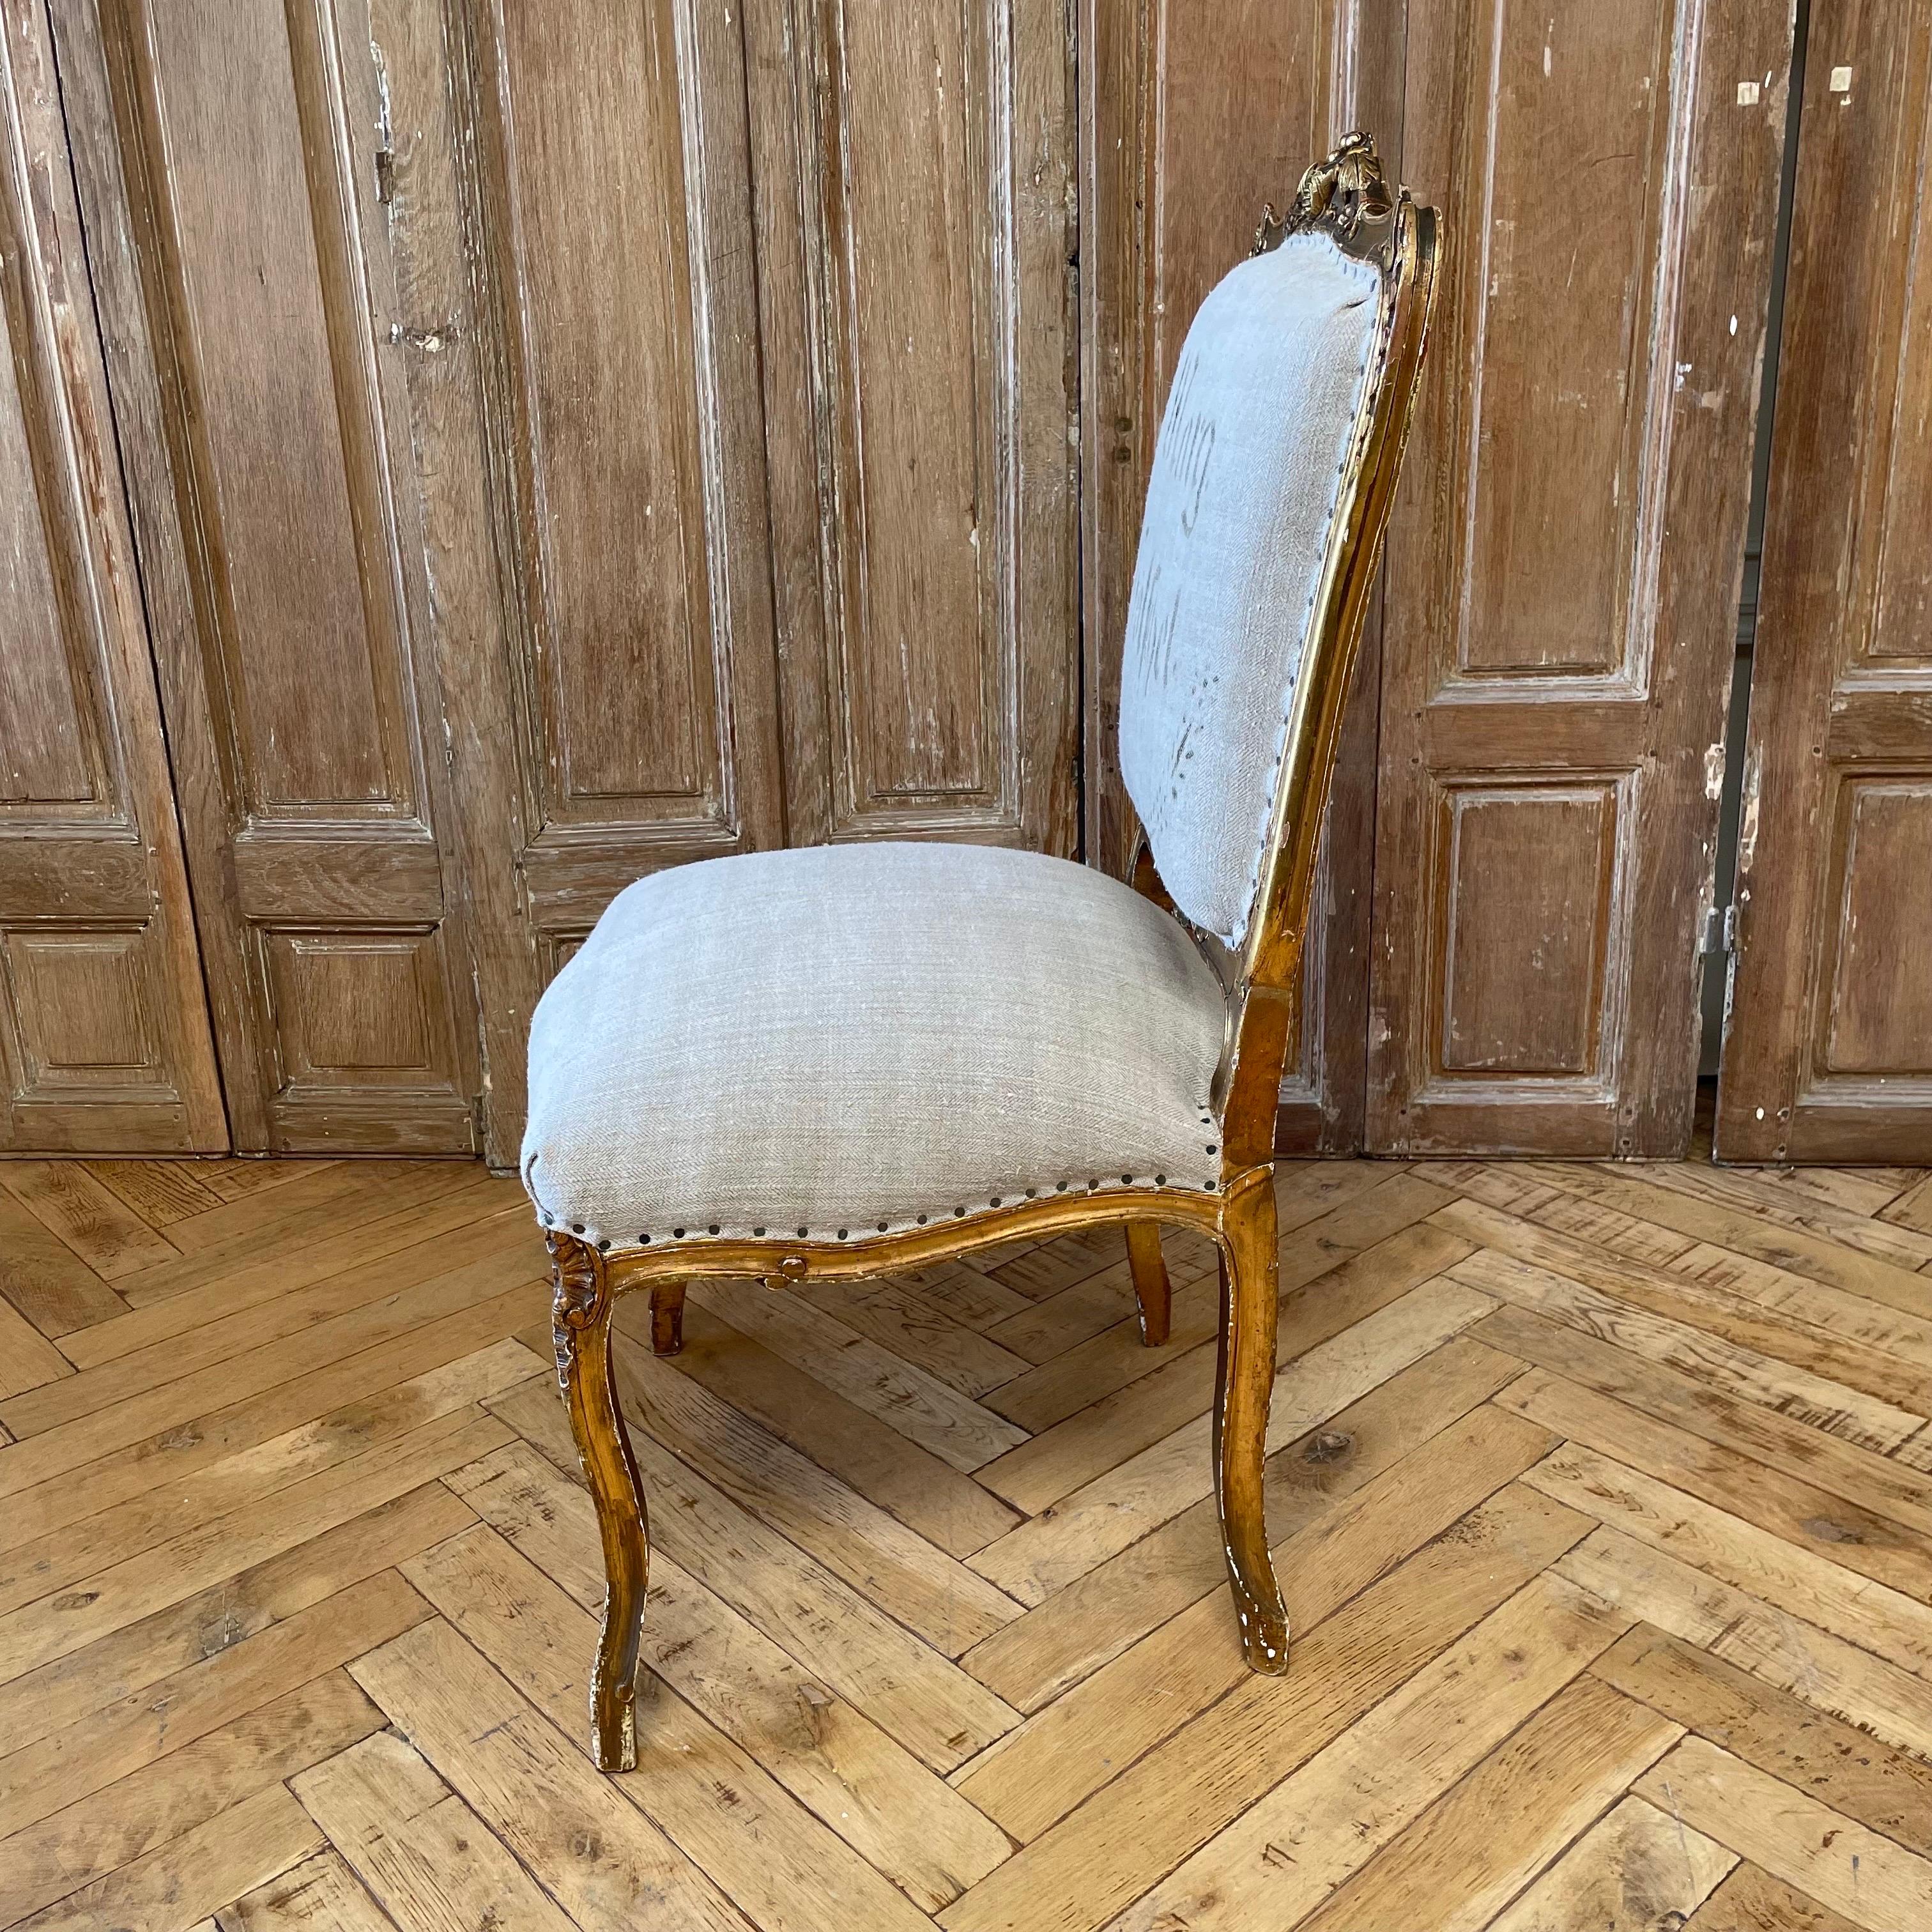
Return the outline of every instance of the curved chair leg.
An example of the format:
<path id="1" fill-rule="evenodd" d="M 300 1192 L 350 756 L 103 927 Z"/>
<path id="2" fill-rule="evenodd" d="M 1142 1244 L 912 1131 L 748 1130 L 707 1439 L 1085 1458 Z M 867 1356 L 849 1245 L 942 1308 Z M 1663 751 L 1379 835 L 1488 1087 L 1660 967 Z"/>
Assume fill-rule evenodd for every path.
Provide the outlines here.
<path id="1" fill-rule="evenodd" d="M 687 1283 L 681 1280 L 660 1282 L 653 1285 L 650 1292 L 652 1354 L 659 1357 L 673 1356 L 680 1352 L 682 1346 L 682 1324 Z"/>
<path id="2" fill-rule="evenodd" d="M 596 1250 L 568 1236 L 552 1233 L 547 1238 L 556 1269 L 553 1330 L 560 1384 L 566 1401 L 584 1471 L 595 1504 L 602 1540 L 608 1588 L 602 1629 L 592 1676 L 590 1696 L 596 1762 L 603 1771 L 634 1769 L 637 1756 L 634 1708 L 649 1556 L 647 1517 L 640 1479 L 618 1406 L 611 1352 L 613 1297 L 602 1258 Z"/>
<path id="3" fill-rule="evenodd" d="M 1141 1338 L 1144 1346 L 1160 1346 L 1168 1340 L 1170 1329 L 1171 1288 L 1162 1252 L 1158 1223 L 1152 1221 L 1129 1221 L 1126 1225 L 1126 1239 L 1138 1307 Z"/>
<path id="4" fill-rule="evenodd" d="M 1277 1676 L 1287 1670 L 1288 1636 L 1286 1610 L 1269 1556 L 1262 1485 L 1269 1407 L 1275 1369 L 1278 1280 L 1276 1215 L 1270 1168 L 1263 1168 L 1242 1177 L 1231 1190 L 1222 1214 L 1222 1316 L 1213 1441 L 1216 1492 L 1226 1556 L 1246 1661 L 1256 1672 Z"/>

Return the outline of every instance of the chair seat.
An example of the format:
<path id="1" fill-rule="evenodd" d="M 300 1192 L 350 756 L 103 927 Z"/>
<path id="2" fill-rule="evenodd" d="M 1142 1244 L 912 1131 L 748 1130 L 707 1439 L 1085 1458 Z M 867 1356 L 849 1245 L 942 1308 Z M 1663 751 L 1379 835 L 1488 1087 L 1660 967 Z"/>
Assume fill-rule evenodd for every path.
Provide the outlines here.
<path id="1" fill-rule="evenodd" d="M 1218 978 L 1178 922 L 1128 886 L 1084 866 L 1034 854 L 962 844 L 893 842 L 810 848 L 705 860 L 650 875 L 621 893 L 540 1001 L 532 1028 L 523 1178 L 544 1221 L 616 1250 L 717 1234 L 850 1240 L 985 1214 L 1030 1196 L 1136 1185 L 1212 1192 L 1220 1168 L 1210 1088 L 1222 1046 L 1225 1005 Z"/>

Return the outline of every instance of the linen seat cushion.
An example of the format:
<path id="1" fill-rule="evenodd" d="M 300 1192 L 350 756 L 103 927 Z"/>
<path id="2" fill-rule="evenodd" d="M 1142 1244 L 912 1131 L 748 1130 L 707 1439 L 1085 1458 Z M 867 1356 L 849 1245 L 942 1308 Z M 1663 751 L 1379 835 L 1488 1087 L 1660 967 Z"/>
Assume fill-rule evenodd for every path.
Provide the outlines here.
<path id="1" fill-rule="evenodd" d="M 964 1218 L 1026 1197 L 1135 1184 L 1212 1191 L 1220 1172 L 1210 1088 L 1222 1048 L 1226 1010 L 1220 980 L 1178 922 L 1122 883 L 1078 864 L 1034 854 L 964 844 L 891 842 L 772 851 L 687 864 L 645 878 L 620 894 L 540 1000 L 532 1022 L 523 1177 L 544 1222 L 617 1250 L 711 1234 L 851 1239 Z"/>
<path id="2" fill-rule="evenodd" d="M 1156 442 L 1136 565 L 1124 650 L 1120 729 L 1121 771 L 1166 887 L 1187 916 L 1234 947 L 1244 940 L 1257 900 L 1294 698 L 1350 447 L 1360 426 L 1372 362 L 1386 344 L 1378 268 L 1346 256 L 1328 235 L 1308 232 L 1236 267 L 1208 294 L 1185 338 Z"/>

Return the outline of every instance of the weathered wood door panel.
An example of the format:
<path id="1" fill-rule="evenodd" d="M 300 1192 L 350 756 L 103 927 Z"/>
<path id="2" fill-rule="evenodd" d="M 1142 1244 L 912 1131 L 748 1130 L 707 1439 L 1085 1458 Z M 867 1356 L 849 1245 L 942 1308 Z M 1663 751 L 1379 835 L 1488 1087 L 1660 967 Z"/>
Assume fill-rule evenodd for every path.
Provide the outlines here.
<path id="1" fill-rule="evenodd" d="M 460 1009 L 469 967 L 444 892 L 435 690 L 422 682 L 423 572 L 410 491 L 395 489 L 403 411 L 392 344 L 372 155 L 378 110 L 365 22 L 353 2 L 286 8 L 268 0 L 63 0 L 63 54 L 96 266 L 114 348 L 117 395 L 200 925 L 236 1145 L 243 1149 L 469 1150 L 475 1144 L 473 1030 Z"/>
<path id="2" fill-rule="evenodd" d="M 1264 205 L 1285 209 L 1305 167 L 1353 126 L 1370 129 L 1393 169 L 1401 163 L 1402 0 L 1334 0 L 1294 8 L 1250 0 L 1221 8 L 1117 7 L 1084 0 L 1081 11 L 1082 111 L 1082 493 L 1086 847 L 1088 861 L 1118 874 L 1126 862 L 1134 830 L 1117 756 L 1120 650 L 1141 510 L 1168 383 L 1193 314 L 1214 284 L 1249 251 Z M 1362 1145 L 1367 958 L 1377 723 L 1378 640 L 1372 619 L 1346 724 L 1315 891 L 1316 933 L 1306 950 L 1300 1034 L 1283 1090 L 1276 1144 L 1286 1151 L 1350 1150 Z"/>
<path id="3" fill-rule="evenodd" d="M 1739 838 L 1735 955 L 1715 1134 L 1719 1158 L 1736 1160 L 1916 1161 L 1932 1144 L 1932 17 L 1922 8 L 1813 0 Z"/>
<path id="4" fill-rule="evenodd" d="M 1375 1150 L 1667 1156 L 1686 1148 L 1694 1097 L 1700 932 L 1712 888 L 1724 736 L 1783 130 L 1790 23 L 1785 0 L 1631 0 L 1555 14 L 1501 0 L 1411 0 L 1403 173 L 1446 214 L 1447 271 L 1422 406 L 1388 544 L 1369 1056 L 1369 1143 Z"/>
<path id="5" fill-rule="evenodd" d="M 1074 314 L 1071 14 L 1064 0 L 752 0 L 746 9 L 789 838 L 793 843 L 881 836 L 965 838 L 1072 854 L 1078 838 Z"/>
<path id="6" fill-rule="evenodd" d="M 56 78 L 52 38 L 41 0 L 6 0 L 0 8 L 0 1148 L 98 1151 L 220 1150 L 228 1144 L 181 850 Z"/>
<path id="7" fill-rule="evenodd" d="M 386 84 L 392 234 L 435 620 L 478 950 L 489 1158 L 514 1162 L 524 1114 L 524 1040 L 537 995 L 618 890 L 653 868 L 784 842 L 745 83 L 734 12 L 688 0 L 580 0 L 541 10 L 486 0 L 375 0 L 372 31 Z"/>

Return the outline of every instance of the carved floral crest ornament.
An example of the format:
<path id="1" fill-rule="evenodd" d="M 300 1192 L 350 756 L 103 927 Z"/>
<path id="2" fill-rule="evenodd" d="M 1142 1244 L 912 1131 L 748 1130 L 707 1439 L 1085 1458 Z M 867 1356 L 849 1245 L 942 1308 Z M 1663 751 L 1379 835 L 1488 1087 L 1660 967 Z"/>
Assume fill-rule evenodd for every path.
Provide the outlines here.
<path id="1" fill-rule="evenodd" d="M 976 889 L 990 876 L 1046 896 L 1018 902 L 1035 972 L 1042 926 L 1076 902 L 1142 950 L 1106 963 L 1183 992 L 1199 1062 L 1160 1125 L 1168 1139 L 1066 1154 L 1010 1103 L 1028 1070 L 1003 1070 L 972 1136 L 944 1139 L 944 1112 L 900 1118 L 926 1058 L 947 1060 L 953 1094 L 1024 1018 L 1012 1004 L 975 1016 L 922 1010 L 882 1077 L 889 1098 L 849 1196 L 827 1192 L 824 1148 L 846 1124 L 814 1090 L 798 1102 L 814 1125 L 788 1143 L 761 1113 L 762 1083 L 792 1083 L 814 1042 L 750 1006 L 734 1022 L 757 1066 L 715 1066 L 676 1039 L 653 1043 L 649 1067 L 700 1067 L 717 1088 L 718 1119 L 692 1122 L 707 1090 L 667 1100 L 662 1081 L 608 1091 L 614 1040 L 638 1012 L 640 988 L 617 972 L 670 942 L 622 895 L 545 998 L 531 1036 L 532 1122 L 523 1167 L 554 1260 L 556 1369 L 602 1532 L 608 1591 L 590 1694 L 597 1762 L 608 1770 L 636 1763 L 635 1691 L 648 1560 L 646 1508 L 613 1374 L 612 1312 L 619 1295 L 646 1290 L 657 1353 L 678 1350 L 686 1284 L 698 1277 L 754 1277 L 770 1286 L 903 1272 L 974 1250 L 1111 1222 L 1124 1226 L 1145 1343 L 1167 1340 L 1168 1288 L 1156 1228 L 1166 1220 L 1212 1239 L 1220 1252 L 1221 1326 L 1211 1451 L 1225 1554 L 1245 1656 L 1255 1670 L 1280 1674 L 1289 1664 L 1287 1616 L 1270 1558 L 1262 1489 L 1279 1291 L 1272 1132 L 1296 1010 L 1316 851 L 1346 694 L 1413 404 L 1435 282 L 1435 215 L 1388 184 L 1370 138 L 1354 134 L 1306 175 L 1285 220 L 1265 214 L 1252 258 L 1211 292 L 1190 332 L 1151 478 L 1123 675 L 1121 766 L 1143 825 L 1127 887 L 1062 861 L 938 845 L 893 861 L 914 884 L 951 854 Z M 786 852 L 706 862 L 668 873 L 784 888 L 787 862 L 818 878 L 831 861 Z M 1078 1051 L 1101 1051 L 1070 1020 L 1069 1037 L 1046 1037 L 1069 1108 L 1111 1104 L 1109 1070 L 1082 1077 Z M 637 1146 L 688 1196 L 657 1199 L 614 1158 L 613 1142 L 651 1134 L 682 1136 L 671 1154 L 644 1137 Z M 932 1144 L 961 1148 L 962 1168 L 909 1194 L 903 1176 Z M 587 999 L 607 1002 L 588 1025 L 559 1026 Z M 979 889 L 957 902 L 976 919 L 998 916 Z M 998 1141 L 1034 1135 L 1003 1168 Z M 722 916 L 700 895 L 694 932 Z M 864 998 L 864 958 L 838 962 L 859 988 Z M 654 904 L 688 904 L 674 883 Z M 754 947 L 719 956 L 734 972 Z"/>

